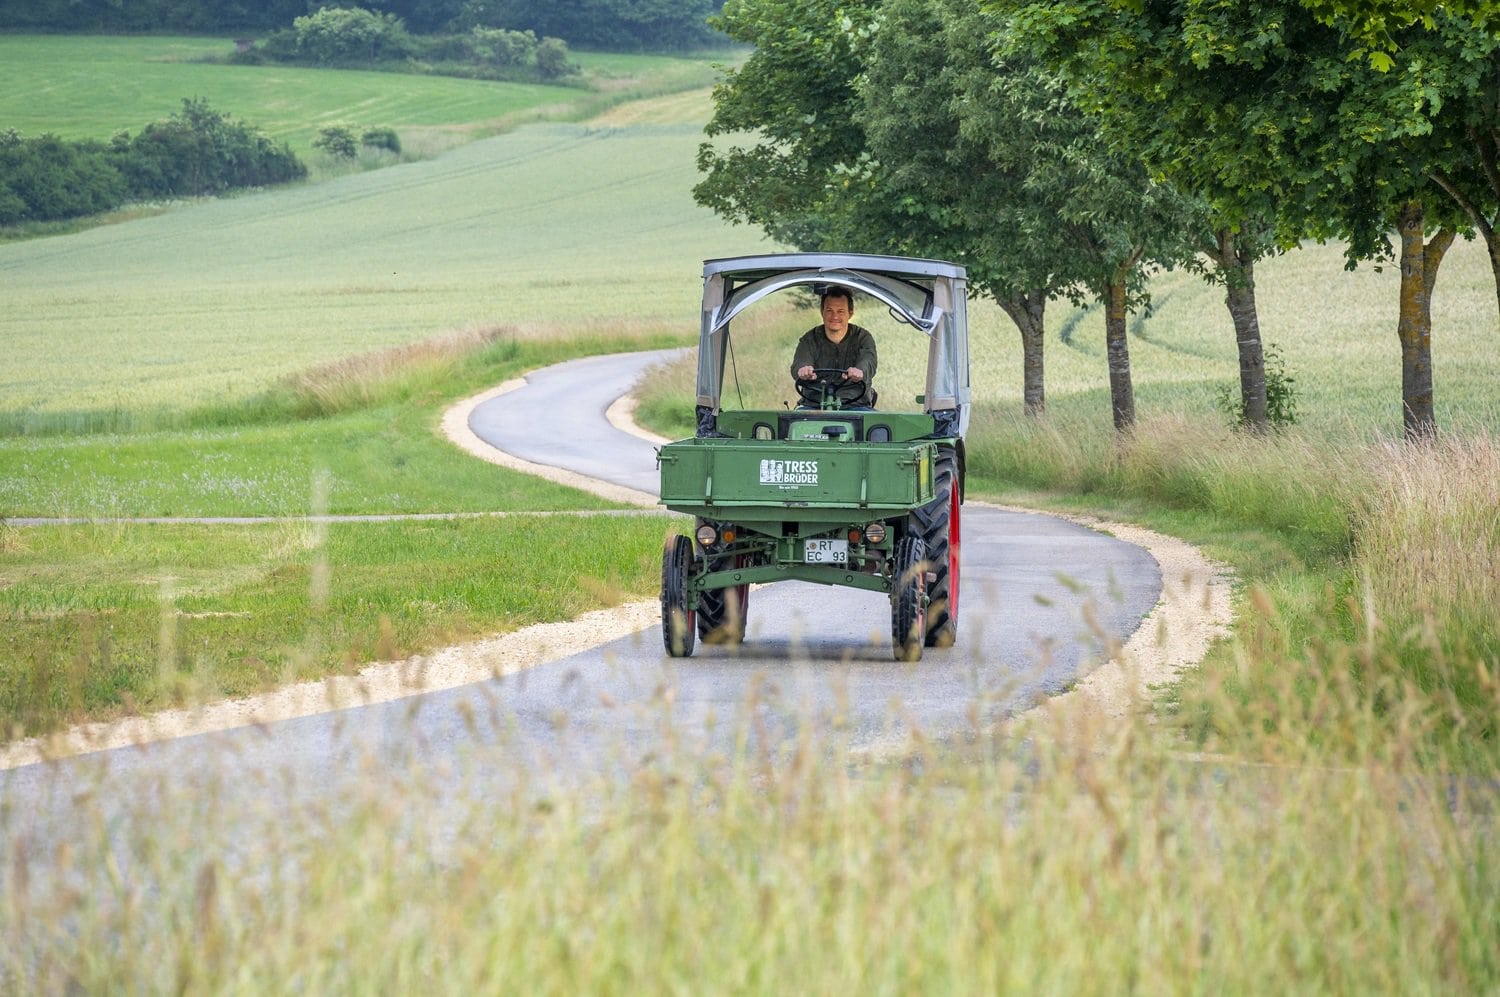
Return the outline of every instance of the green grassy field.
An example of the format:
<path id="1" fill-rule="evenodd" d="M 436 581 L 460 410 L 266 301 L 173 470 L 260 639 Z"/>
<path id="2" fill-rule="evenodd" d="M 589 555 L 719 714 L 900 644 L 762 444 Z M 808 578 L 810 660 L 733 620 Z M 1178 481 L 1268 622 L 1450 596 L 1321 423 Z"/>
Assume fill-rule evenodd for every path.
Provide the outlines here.
<path id="1" fill-rule="evenodd" d="M 705 87 L 714 81 L 713 54 L 694 58 L 577 53 L 573 57 L 585 70 L 577 85 L 547 86 L 361 71 L 334 71 L 282 66 L 224 66 L 200 61 L 232 52 L 233 40 L 210 38 L 0 35 L 0 128 L 13 127 L 26 136 L 49 132 L 71 139 L 107 139 L 120 130 L 137 132 L 147 123 L 180 111 L 182 98 L 204 97 L 214 108 L 245 121 L 309 158 L 318 129 L 329 124 L 394 127 L 410 150 L 436 150 L 542 118 L 578 117 L 622 98 Z"/>
<path id="2" fill-rule="evenodd" d="M 0 266 L 7 274 L 7 301 L 0 322 L 9 360 L 0 375 L 0 425 L 16 430 L 78 426 L 117 410 L 182 409 L 252 395 L 292 372 L 351 354 L 425 339 L 468 326 L 510 325 L 585 335 L 606 323 L 692 334 L 703 258 L 763 247 L 756 233 L 724 225 L 688 198 L 698 133 L 693 125 L 657 125 L 618 129 L 546 124 L 464 146 L 441 157 L 311 185 L 183 206 L 164 215 L 58 238 L 0 245 Z"/>
<path id="3" fill-rule="evenodd" d="M 9 736 L 42 730 L 75 717 L 117 715 L 123 707 L 150 712 L 174 705 L 244 695 L 286 683 L 354 671 L 367 664 L 542 622 L 568 620 L 603 604 L 649 597 L 659 574 L 660 548 L 669 523 L 664 517 L 573 516 L 521 518 L 338 523 L 322 527 L 295 520 L 252 525 L 102 525 L 33 528 L 6 536 L 0 560 L 0 660 L 0 710 Z M 536 538 L 564 534 L 570 539 L 543 558 L 533 556 Z M 494 497 L 515 507 L 545 497 L 522 489 Z M 309 481 L 303 511 L 315 509 Z M 565 496 L 559 508 L 580 504 Z"/>

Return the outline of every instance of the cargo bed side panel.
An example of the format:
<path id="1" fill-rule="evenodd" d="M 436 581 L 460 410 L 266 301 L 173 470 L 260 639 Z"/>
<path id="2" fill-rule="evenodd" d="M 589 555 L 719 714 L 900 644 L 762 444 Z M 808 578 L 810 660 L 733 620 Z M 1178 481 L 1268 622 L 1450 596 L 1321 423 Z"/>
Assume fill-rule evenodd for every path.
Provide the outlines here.
<path id="1" fill-rule="evenodd" d="M 665 445 L 660 452 L 662 501 L 669 509 L 701 515 L 735 516 L 734 510 L 808 509 L 890 511 L 911 508 L 931 500 L 934 445 L 928 441 L 899 444 L 869 444 L 708 439 L 691 439 Z"/>

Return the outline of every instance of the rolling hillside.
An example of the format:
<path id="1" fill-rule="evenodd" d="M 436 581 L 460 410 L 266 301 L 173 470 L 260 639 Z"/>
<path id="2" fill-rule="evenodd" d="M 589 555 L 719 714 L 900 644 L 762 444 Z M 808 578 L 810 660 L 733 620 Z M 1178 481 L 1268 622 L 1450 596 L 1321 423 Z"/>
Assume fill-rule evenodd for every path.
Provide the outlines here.
<path id="1" fill-rule="evenodd" d="M 761 248 L 758 233 L 730 228 L 690 200 L 697 125 L 652 125 L 618 129 L 546 124 L 467 145 L 437 159 L 344 177 L 327 183 L 190 205 L 163 215 L 58 238 L 0 246 L 0 268 L 8 288 L 0 328 L 12 360 L 0 375 L 0 410 L 64 411 L 123 405 L 185 405 L 256 390 L 283 374 L 350 353 L 419 340 L 467 325 L 555 323 L 575 327 L 608 320 L 692 328 L 702 258 Z"/>

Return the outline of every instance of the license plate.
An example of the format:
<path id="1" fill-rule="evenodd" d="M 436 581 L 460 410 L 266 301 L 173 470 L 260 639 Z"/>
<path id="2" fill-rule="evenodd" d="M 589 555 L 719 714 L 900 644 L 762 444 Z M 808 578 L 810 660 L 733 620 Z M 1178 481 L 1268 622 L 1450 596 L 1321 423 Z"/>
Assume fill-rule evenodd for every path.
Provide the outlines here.
<path id="1" fill-rule="evenodd" d="M 805 541 L 805 562 L 811 564 L 836 564 L 843 565 L 848 563 L 848 541 L 840 539 L 811 539 Z"/>

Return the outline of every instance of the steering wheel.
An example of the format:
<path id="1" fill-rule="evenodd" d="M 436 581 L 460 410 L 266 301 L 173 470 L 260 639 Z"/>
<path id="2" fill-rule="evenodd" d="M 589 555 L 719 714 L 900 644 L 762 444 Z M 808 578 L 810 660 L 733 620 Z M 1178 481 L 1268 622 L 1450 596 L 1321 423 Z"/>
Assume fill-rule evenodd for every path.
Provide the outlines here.
<path id="1" fill-rule="evenodd" d="M 794 379 L 794 385 L 799 395 L 804 401 L 821 409 L 836 409 L 843 402 L 852 401 L 863 393 L 863 382 L 849 380 L 846 369 L 838 368 L 818 368 L 814 367 L 812 380 Z"/>

